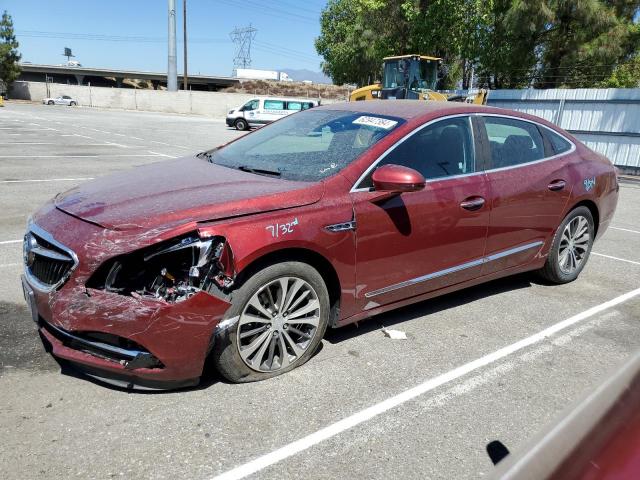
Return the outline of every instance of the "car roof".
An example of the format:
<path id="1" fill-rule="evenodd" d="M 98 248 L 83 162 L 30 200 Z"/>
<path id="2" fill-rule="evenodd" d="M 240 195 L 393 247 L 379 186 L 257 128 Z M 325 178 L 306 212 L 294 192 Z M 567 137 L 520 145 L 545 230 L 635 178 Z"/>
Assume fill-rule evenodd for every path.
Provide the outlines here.
<path id="1" fill-rule="evenodd" d="M 472 113 L 476 112 L 497 113 L 506 114 L 505 110 L 496 108 L 458 102 L 431 101 L 417 100 L 371 100 L 369 101 L 360 101 L 326 104 L 317 108 L 327 110 L 332 110 L 351 111 L 359 113 L 365 113 L 399 117 L 407 120 L 427 116 L 440 116 L 459 113 Z"/>

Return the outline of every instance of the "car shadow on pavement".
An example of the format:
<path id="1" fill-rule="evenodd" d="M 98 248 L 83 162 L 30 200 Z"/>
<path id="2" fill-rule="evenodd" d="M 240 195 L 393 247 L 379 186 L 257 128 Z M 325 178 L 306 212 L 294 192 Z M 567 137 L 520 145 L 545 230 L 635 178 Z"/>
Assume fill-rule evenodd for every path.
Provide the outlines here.
<path id="1" fill-rule="evenodd" d="M 334 345 L 357 336 L 387 327 L 391 327 L 396 324 L 461 306 L 484 298 L 514 290 L 529 288 L 533 284 L 541 283 L 533 273 L 527 272 L 481 284 L 434 298 L 426 300 L 382 314 L 378 315 L 366 320 L 335 329 L 329 329 L 325 335 L 325 340 Z"/>
<path id="2" fill-rule="evenodd" d="M 8 302 L 0 302 L 0 377 L 12 369 L 46 372 L 60 370 L 62 374 L 83 380 L 112 390 L 140 394 L 167 394 L 206 389 L 220 382 L 227 383 L 217 372 L 209 358 L 206 363 L 199 385 L 170 390 L 140 390 L 112 385 L 86 375 L 66 362 L 57 360 L 46 352 L 34 322 L 30 320 L 30 316 L 25 306 Z M 357 336 L 407 321 L 461 306 L 480 299 L 518 289 L 529 288 L 537 280 L 531 272 L 497 280 L 455 292 L 379 315 L 367 320 L 337 329 L 329 329 L 325 335 L 324 341 L 335 344 L 348 340 Z M 318 355 L 324 346 L 322 341 L 313 356 Z"/>

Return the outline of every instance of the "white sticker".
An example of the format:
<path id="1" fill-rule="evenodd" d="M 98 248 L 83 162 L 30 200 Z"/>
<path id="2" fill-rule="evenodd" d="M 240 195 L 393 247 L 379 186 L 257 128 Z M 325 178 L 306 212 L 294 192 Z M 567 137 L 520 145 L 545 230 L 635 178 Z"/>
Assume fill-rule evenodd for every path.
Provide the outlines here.
<path id="1" fill-rule="evenodd" d="M 362 116 L 351 122 L 354 124 L 364 125 L 383 129 L 388 130 L 396 126 L 398 122 L 396 121 L 378 117 L 366 116 Z"/>

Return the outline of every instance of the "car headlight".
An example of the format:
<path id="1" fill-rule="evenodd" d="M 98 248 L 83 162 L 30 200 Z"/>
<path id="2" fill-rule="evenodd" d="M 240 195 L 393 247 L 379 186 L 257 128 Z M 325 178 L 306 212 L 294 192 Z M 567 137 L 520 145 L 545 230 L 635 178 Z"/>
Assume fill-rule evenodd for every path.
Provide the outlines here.
<path id="1" fill-rule="evenodd" d="M 129 296 L 162 300 L 173 303 L 185 300 L 200 290 L 209 290 L 212 285 L 221 285 L 221 275 L 224 269 L 219 262 L 227 241 L 222 237 L 215 237 L 208 239 L 202 239 L 195 233 L 110 259 L 97 270 L 87 283 L 87 287 L 100 289 Z"/>
<path id="2" fill-rule="evenodd" d="M 229 111 L 228 114 L 230 115 L 234 113 L 236 111 L 233 109 Z"/>

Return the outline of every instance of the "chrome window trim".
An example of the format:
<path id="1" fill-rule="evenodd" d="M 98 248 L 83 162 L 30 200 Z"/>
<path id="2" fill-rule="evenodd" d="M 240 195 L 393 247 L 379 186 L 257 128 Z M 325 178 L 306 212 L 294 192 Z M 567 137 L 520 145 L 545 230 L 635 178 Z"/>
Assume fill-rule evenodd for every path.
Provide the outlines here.
<path id="1" fill-rule="evenodd" d="M 71 257 L 73 264 L 66 274 L 55 284 L 51 285 L 44 284 L 39 280 L 30 272 L 30 269 L 25 263 L 24 268 L 24 273 L 30 285 L 35 289 L 41 292 L 48 293 L 56 290 L 66 282 L 77 267 L 79 263 L 78 257 L 71 249 L 54 239 L 52 235 L 34 223 L 32 222 L 28 224 L 27 233 L 31 232 L 65 252 Z"/>
<path id="2" fill-rule="evenodd" d="M 430 179 L 426 179 L 426 183 L 430 183 L 438 181 L 443 181 L 488 173 L 496 172 L 532 165 L 546 161 L 555 159 L 575 152 L 577 148 L 574 142 L 563 134 L 549 127 L 530 119 L 505 114 L 476 112 L 455 114 L 437 118 L 430 121 L 422 125 L 418 128 L 407 134 L 393 144 L 374 161 L 360 176 L 350 189 L 349 193 L 364 192 L 370 192 L 372 188 L 356 188 L 368 174 L 382 160 L 401 143 L 428 126 L 442 120 L 467 116 L 471 123 L 471 117 L 497 117 L 527 122 L 550 131 L 554 134 L 558 135 L 571 145 L 570 150 L 534 161 L 503 167 L 488 169 L 465 174 L 436 178 Z M 471 124 L 471 133 L 473 142 L 474 160 L 474 168 L 477 168 L 477 159 L 475 145 L 475 138 L 473 130 L 473 124 Z"/>
<path id="3" fill-rule="evenodd" d="M 473 141 L 473 126 L 471 122 L 471 117 L 475 113 L 463 113 L 461 114 L 454 114 L 436 118 L 422 125 L 408 133 L 392 145 L 375 160 L 359 177 L 352 187 L 349 193 L 362 192 L 368 192 L 372 189 L 363 187 L 356 188 L 367 176 L 371 170 L 375 168 L 380 161 L 381 161 L 403 142 L 419 132 L 423 129 L 438 122 L 454 118 L 467 117 L 470 124 L 472 139 Z M 463 174 L 455 176 L 444 177 L 432 179 L 427 179 L 427 182 L 440 181 L 456 177 L 475 175 L 483 172 L 474 172 L 467 174 Z M 474 160 L 474 169 L 475 167 L 475 146 L 473 144 Z"/>
<path id="4" fill-rule="evenodd" d="M 514 254 L 543 245 L 544 241 L 537 241 L 499 252 L 452 267 L 421 276 L 382 288 L 365 293 L 365 298 L 369 298 L 410 286 L 421 283 L 453 273 L 494 261 L 505 257 Z"/>

